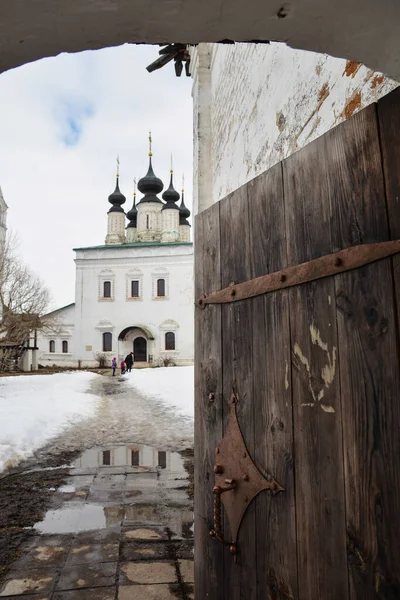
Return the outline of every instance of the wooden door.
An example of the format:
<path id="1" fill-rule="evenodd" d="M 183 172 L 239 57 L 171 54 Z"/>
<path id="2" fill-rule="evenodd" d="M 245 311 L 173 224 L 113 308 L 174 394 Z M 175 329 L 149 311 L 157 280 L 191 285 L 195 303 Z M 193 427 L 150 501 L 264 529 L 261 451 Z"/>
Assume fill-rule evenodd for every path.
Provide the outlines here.
<path id="1" fill-rule="evenodd" d="M 146 362 L 147 360 L 147 342 L 145 338 L 141 337 L 136 337 L 133 343 L 133 347 L 134 357 L 135 362 Z"/>
<path id="2" fill-rule="evenodd" d="M 195 419 L 195 559 L 197 600 L 363 600 L 400 598 L 400 427 L 399 316 L 400 254 L 352 270 L 244 300 L 222 304 L 196 304 Z M 350 247 L 400 238 L 400 141 L 400 92 L 396 90 L 236 191 L 196 217 L 195 234 L 196 299 L 238 283 L 304 263 Z M 215 449 L 226 433 L 232 390 L 236 393 L 238 422 L 250 456 L 262 474 L 274 478 L 285 490 L 275 495 L 262 490 L 248 506 L 239 529 L 236 562 L 228 547 L 209 537 L 214 521 Z M 223 519 L 224 537 L 231 539 L 226 513 Z"/>

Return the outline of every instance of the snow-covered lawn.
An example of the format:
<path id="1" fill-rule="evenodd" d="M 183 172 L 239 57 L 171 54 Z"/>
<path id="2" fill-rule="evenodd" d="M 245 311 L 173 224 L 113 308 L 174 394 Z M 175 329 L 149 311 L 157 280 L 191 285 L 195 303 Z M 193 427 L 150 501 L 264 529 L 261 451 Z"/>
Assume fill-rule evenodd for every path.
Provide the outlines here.
<path id="1" fill-rule="evenodd" d="M 136 388 L 141 394 L 164 402 L 176 408 L 179 413 L 194 417 L 194 366 L 188 366 L 186 367 L 168 367 L 158 368 L 136 369 L 124 376 L 132 387 Z"/>
<path id="2" fill-rule="evenodd" d="M 38 449 L 68 426 L 92 415 L 96 409 L 98 398 L 93 395 L 86 393 L 91 381 L 98 376 L 92 373 L 80 372 L 49 375 L 37 375 L 0 378 L 0 472 L 7 466 L 17 464 L 21 459 L 31 456 L 34 450 Z"/>
<path id="3" fill-rule="evenodd" d="M 100 397 L 87 393 L 92 380 L 101 376 L 83 371 L 49 375 L 35 375 L 0 378 L 0 472 L 10 466 L 17 465 L 21 460 L 30 456 L 37 450 L 71 426 L 87 418 L 94 417 L 100 404 Z M 146 398 L 154 399 L 173 407 L 177 413 L 192 418 L 194 414 L 194 367 L 169 367 L 159 368 L 136 369 L 131 373 L 123 376 L 129 386 L 137 389 L 138 393 Z M 115 386 L 120 385 L 119 378 L 115 378 Z"/>

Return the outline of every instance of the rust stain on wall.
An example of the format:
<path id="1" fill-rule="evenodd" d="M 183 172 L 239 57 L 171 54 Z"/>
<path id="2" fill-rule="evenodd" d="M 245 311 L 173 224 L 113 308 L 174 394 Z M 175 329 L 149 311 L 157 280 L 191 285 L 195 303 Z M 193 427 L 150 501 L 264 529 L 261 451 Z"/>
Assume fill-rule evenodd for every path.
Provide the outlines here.
<path id="1" fill-rule="evenodd" d="M 360 91 L 356 91 L 348 101 L 345 106 L 342 115 L 343 116 L 347 119 L 351 117 L 354 113 L 355 111 L 361 107 L 361 95 Z"/>
<path id="2" fill-rule="evenodd" d="M 286 121 L 285 117 L 282 112 L 283 111 L 280 111 L 276 113 L 276 122 L 278 129 L 282 132 L 285 127 Z"/>
<path id="3" fill-rule="evenodd" d="M 382 84 L 385 78 L 384 75 L 376 75 L 373 79 L 370 85 L 372 89 L 375 89 L 377 86 Z"/>
<path id="4" fill-rule="evenodd" d="M 318 102 L 316 108 L 312 112 L 298 133 L 295 138 L 296 142 L 305 129 L 308 125 L 312 119 L 318 112 L 324 102 L 328 97 L 330 93 L 330 89 L 328 83 L 325 83 L 320 90 L 318 96 Z M 308 139 L 309 135 L 307 138 Z"/>
<path id="5" fill-rule="evenodd" d="M 347 77 L 351 77 L 350 76 L 354 78 L 355 75 L 360 68 L 362 64 L 352 61 L 348 60 L 346 63 L 346 66 L 342 76 L 346 75 Z"/>
<path id="6" fill-rule="evenodd" d="M 318 100 L 319 101 L 317 109 L 318 110 L 329 95 L 330 91 L 329 88 L 328 83 L 325 83 L 321 89 L 319 93 Z"/>

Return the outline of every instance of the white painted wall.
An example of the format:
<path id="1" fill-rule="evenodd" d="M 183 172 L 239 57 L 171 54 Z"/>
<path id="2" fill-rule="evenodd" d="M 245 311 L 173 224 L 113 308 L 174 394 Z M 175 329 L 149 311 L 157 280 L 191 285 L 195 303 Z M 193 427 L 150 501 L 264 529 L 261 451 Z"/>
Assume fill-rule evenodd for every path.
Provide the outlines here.
<path id="1" fill-rule="evenodd" d="M 75 304 L 72 304 L 55 311 L 50 316 L 53 321 L 51 331 L 44 331 L 38 332 L 37 340 L 38 352 L 38 364 L 43 367 L 50 367 L 54 365 L 66 367 L 77 367 L 78 363 L 75 354 Z M 68 353 L 62 351 L 63 346 L 62 341 L 68 341 Z M 55 343 L 55 352 L 50 352 L 50 342 L 53 339 Z"/>
<path id="2" fill-rule="evenodd" d="M 159 356 L 171 356 L 177 364 L 191 364 L 193 360 L 194 334 L 193 315 L 193 244 L 160 244 L 153 245 L 124 246 L 116 247 L 108 246 L 91 249 L 77 250 L 76 261 L 76 331 L 75 354 L 77 359 L 82 361 L 82 366 L 95 366 L 94 353 L 102 351 L 102 334 L 108 330 L 113 336 L 112 355 L 121 360 L 129 351 L 133 350 L 133 338 L 140 333 L 135 331 L 127 342 L 118 342 L 118 336 L 126 327 L 143 326 L 151 331 L 155 339 L 148 342 L 148 352 L 157 363 Z M 165 352 L 164 344 L 165 331 L 174 331 L 176 339 L 176 351 Z M 131 279 L 140 279 L 140 299 L 129 299 L 130 283 Z M 156 278 L 166 278 L 166 299 L 156 298 Z M 101 299 L 102 280 L 112 280 L 112 299 Z"/>
<path id="3" fill-rule="evenodd" d="M 268 45 L 244 44 L 227 45 L 217 44 L 200 44 L 192 53 L 193 98 L 194 104 L 194 208 L 202 210 L 212 202 L 217 201 L 360 110 L 394 89 L 398 84 L 380 74 L 355 63 L 321 54 L 292 49 L 281 43 L 272 43 Z M 207 70 L 207 55 L 211 66 Z"/>

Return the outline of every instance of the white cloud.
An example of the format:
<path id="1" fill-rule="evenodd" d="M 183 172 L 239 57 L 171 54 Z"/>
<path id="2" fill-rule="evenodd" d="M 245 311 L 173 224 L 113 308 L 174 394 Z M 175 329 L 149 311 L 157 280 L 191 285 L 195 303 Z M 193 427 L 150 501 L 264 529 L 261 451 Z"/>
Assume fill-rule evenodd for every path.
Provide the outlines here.
<path id="1" fill-rule="evenodd" d="M 116 155 L 120 156 L 120 188 L 127 198 L 126 211 L 132 206 L 133 177 L 139 178 L 147 172 L 148 132 L 153 131 L 153 165 L 156 174 L 167 184 L 169 176 L 170 154 L 173 152 L 176 188 L 180 189 L 182 172 L 186 173 L 185 201 L 191 209 L 192 153 L 192 120 L 191 79 L 184 77 L 176 78 L 172 63 L 150 75 L 145 67 L 158 57 L 158 46 L 125 46 L 46 59 L 0 74 L 0 182 L 8 207 L 8 226 L 18 232 L 21 242 L 20 250 L 26 260 L 51 289 L 57 306 L 73 302 L 75 273 L 72 248 L 104 243 L 107 222 L 108 196 L 115 186 Z"/>

